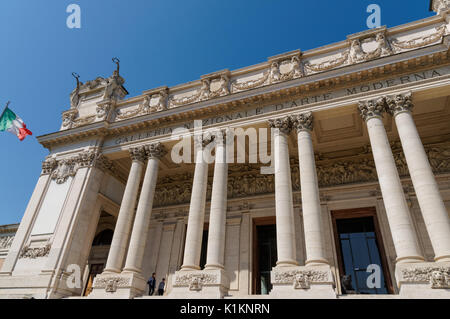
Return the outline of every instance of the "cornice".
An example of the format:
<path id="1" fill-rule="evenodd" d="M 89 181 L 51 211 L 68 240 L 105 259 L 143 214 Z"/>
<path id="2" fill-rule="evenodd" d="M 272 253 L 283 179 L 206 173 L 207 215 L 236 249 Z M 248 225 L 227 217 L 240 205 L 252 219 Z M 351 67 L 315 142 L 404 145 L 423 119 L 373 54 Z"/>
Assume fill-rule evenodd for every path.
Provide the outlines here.
<path id="1" fill-rule="evenodd" d="M 440 41 L 435 41 L 422 47 L 404 51 L 385 53 L 378 56 L 367 58 L 367 53 L 363 52 L 363 62 L 344 63 L 343 65 L 316 72 L 310 72 L 299 76 L 273 80 L 272 68 L 274 64 L 293 63 L 291 59 L 302 59 L 302 70 L 306 67 L 304 60 L 335 51 L 334 55 L 350 50 L 351 42 L 355 40 L 369 39 L 373 42 L 378 34 L 387 35 L 393 35 L 410 30 L 432 26 L 445 20 L 445 16 L 439 15 L 389 29 L 385 27 L 369 30 L 349 35 L 346 40 L 336 43 L 303 52 L 296 50 L 271 57 L 265 62 L 230 72 L 226 69 L 201 76 L 200 80 L 192 81 L 169 88 L 165 86 L 144 91 L 143 95 L 116 101 L 109 112 L 117 111 L 125 113 L 137 104 L 145 103 L 145 98 L 149 99 L 158 95 L 161 91 L 165 91 L 167 105 L 157 111 L 149 112 L 131 112 L 126 116 L 120 118 L 108 116 L 105 120 L 83 125 L 55 133 L 39 136 L 38 141 L 45 147 L 77 140 L 92 136 L 103 135 L 112 135 L 138 129 L 163 125 L 173 122 L 187 120 L 221 112 L 239 109 L 257 103 L 262 103 L 311 94 L 320 90 L 330 90 L 344 84 L 349 85 L 357 82 L 375 80 L 384 76 L 408 71 L 414 68 L 430 67 L 448 62 L 449 41 L 445 29 Z M 171 101 L 178 92 L 195 92 L 200 95 L 199 87 L 203 82 L 212 80 L 217 82 L 221 76 L 225 76 L 225 80 L 229 81 L 227 85 L 231 88 L 232 82 L 231 77 L 264 70 L 269 82 L 242 90 L 234 90 L 223 94 L 216 94 L 217 91 L 209 90 L 210 97 L 206 99 L 187 99 L 187 103 L 173 106 L 169 105 Z M 392 41 L 385 43 L 392 47 Z"/>

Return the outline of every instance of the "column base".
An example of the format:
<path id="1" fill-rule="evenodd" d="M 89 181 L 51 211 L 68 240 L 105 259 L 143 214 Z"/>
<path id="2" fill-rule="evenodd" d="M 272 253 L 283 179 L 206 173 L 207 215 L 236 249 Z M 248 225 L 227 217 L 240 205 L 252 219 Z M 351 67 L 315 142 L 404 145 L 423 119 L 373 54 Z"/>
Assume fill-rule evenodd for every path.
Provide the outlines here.
<path id="1" fill-rule="evenodd" d="M 434 299 L 450 299 L 450 262 L 423 262 L 425 263 L 405 264 L 397 264 L 395 274 L 398 286 L 400 290 L 399 293 L 400 297 L 405 298 L 414 298 L 425 299 L 429 298 Z"/>
<path id="2" fill-rule="evenodd" d="M 334 289 L 335 285 L 331 268 L 327 265 L 314 266 L 310 265 L 306 266 L 284 267 L 274 267 L 271 273 L 271 282 L 273 287 L 269 295 L 272 298 L 297 299 L 336 299 L 336 293 Z"/>
<path id="3" fill-rule="evenodd" d="M 173 277 L 172 288 L 168 296 L 169 298 L 180 299 L 188 298 L 211 299 L 221 299 L 228 294 L 229 286 L 229 280 L 224 270 L 220 269 L 207 269 L 203 270 L 195 270 L 189 271 L 185 270 L 177 271 Z"/>
<path id="4" fill-rule="evenodd" d="M 115 274 L 103 273 L 95 277 L 93 285 L 93 289 L 87 298 L 94 299 L 131 299 L 144 294 L 146 287 L 146 281 L 140 274 L 132 272 L 123 272 L 120 274 Z"/>

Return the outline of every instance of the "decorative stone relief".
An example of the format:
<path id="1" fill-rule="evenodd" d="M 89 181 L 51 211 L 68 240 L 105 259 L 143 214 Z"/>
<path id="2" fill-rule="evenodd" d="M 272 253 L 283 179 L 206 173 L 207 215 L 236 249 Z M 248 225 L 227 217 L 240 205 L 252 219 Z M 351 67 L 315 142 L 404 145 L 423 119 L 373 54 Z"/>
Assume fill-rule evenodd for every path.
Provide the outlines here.
<path id="1" fill-rule="evenodd" d="M 324 271 L 312 270 L 290 270 L 284 271 L 280 269 L 273 270 L 273 277 L 274 283 L 279 284 L 292 284 L 295 289 L 309 289 L 311 283 L 317 283 L 330 282 L 331 280 L 329 277 L 328 272 Z"/>
<path id="2" fill-rule="evenodd" d="M 100 102 L 102 103 L 98 103 L 96 109 L 96 117 L 101 120 L 103 120 L 107 119 L 109 114 L 112 109 L 112 104 L 108 102 Z"/>
<path id="3" fill-rule="evenodd" d="M 219 284 L 217 275 L 211 274 L 193 273 L 188 274 L 176 274 L 174 286 L 180 286 L 178 287 L 188 286 L 190 291 L 198 291 L 202 290 L 203 286 L 208 285 L 215 284 Z"/>
<path id="4" fill-rule="evenodd" d="M 122 120 L 145 114 L 149 114 L 150 112 L 150 97 L 146 95 L 141 103 L 138 108 L 131 110 L 127 111 L 117 110 L 116 113 L 116 119 Z"/>
<path id="5" fill-rule="evenodd" d="M 46 158 L 42 163 L 42 171 L 41 175 L 47 175 L 51 174 L 58 164 L 56 160 L 54 158 L 48 157 L 50 158 Z"/>
<path id="6" fill-rule="evenodd" d="M 222 74 L 219 78 L 214 81 L 218 83 L 218 88 L 213 90 L 211 83 L 210 85 L 210 89 L 209 98 L 213 98 L 223 96 L 230 94 L 229 85 L 230 79 L 229 81 L 229 76 L 226 74 Z"/>
<path id="7" fill-rule="evenodd" d="M 418 283 L 423 282 L 429 282 L 432 289 L 450 289 L 450 267 L 426 267 L 422 268 L 418 268 L 402 269 L 402 277 L 404 281 L 409 282 L 414 282 Z"/>
<path id="8" fill-rule="evenodd" d="M 340 53 L 339 57 L 335 58 L 335 57 L 331 58 L 319 63 L 314 63 L 306 62 L 304 65 L 306 69 L 310 73 L 315 73 L 327 71 L 347 64 L 349 57 L 349 50 L 345 50 L 344 52 Z"/>
<path id="9" fill-rule="evenodd" d="M 106 292 L 110 292 L 111 293 L 116 292 L 118 287 L 126 287 L 130 285 L 130 278 L 116 277 L 97 277 L 95 278 L 94 287 L 97 288 L 104 288 Z"/>
<path id="10" fill-rule="evenodd" d="M 260 78 L 246 81 L 242 82 L 238 82 L 237 80 L 233 81 L 231 85 L 233 92 L 237 91 L 241 91 L 255 88 L 264 85 L 264 83 L 269 79 L 270 71 L 265 71 Z"/>
<path id="11" fill-rule="evenodd" d="M 441 42 L 443 38 L 446 33 L 446 24 L 444 24 L 435 28 L 435 32 L 429 35 L 425 36 L 417 37 L 409 40 L 401 41 L 396 40 L 392 40 L 392 45 L 397 51 L 404 50 L 415 49 L 426 46 L 432 44 L 436 42 Z"/>
<path id="12" fill-rule="evenodd" d="M 45 257 L 49 254 L 51 246 L 50 244 L 46 244 L 44 247 L 31 248 L 28 246 L 23 247 L 23 248 L 20 253 L 19 258 L 29 258 L 34 259 L 40 257 Z"/>
<path id="13" fill-rule="evenodd" d="M 0 249 L 9 249 L 11 246 L 14 239 L 15 235 L 10 235 L 12 236 L 4 236 L 0 237 Z"/>
<path id="14" fill-rule="evenodd" d="M 445 11 L 450 10 L 450 0 L 432 0 L 432 7 L 433 11 L 437 12 L 437 14 L 440 14 Z"/>
<path id="15" fill-rule="evenodd" d="M 352 64 L 364 62 L 392 54 L 392 51 L 387 40 L 385 36 L 385 31 L 381 31 L 374 36 L 362 39 L 355 39 L 351 40 L 349 59 L 350 64 Z M 367 42 L 376 42 L 377 46 L 375 50 L 369 52 L 365 52 L 362 47 L 362 44 Z"/>
<path id="16" fill-rule="evenodd" d="M 89 150 L 87 151 L 83 151 L 72 157 L 57 160 L 57 159 L 49 157 L 42 164 L 42 175 L 51 175 L 51 178 L 59 184 L 66 182 L 69 177 L 75 176 L 78 169 L 86 167 L 96 167 L 104 171 L 108 170 L 112 173 L 114 173 L 115 169 L 111 161 L 101 154 L 96 150 Z"/>

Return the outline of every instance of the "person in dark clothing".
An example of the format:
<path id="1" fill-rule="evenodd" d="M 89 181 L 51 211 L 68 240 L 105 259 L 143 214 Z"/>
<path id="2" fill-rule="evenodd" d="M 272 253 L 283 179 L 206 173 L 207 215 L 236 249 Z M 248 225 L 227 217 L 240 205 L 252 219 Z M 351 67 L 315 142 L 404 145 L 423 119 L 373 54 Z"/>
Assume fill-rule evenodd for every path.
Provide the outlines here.
<path id="1" fill-rule="evenodd" d="M 149 289 L 149 296 L 152 296 L 155 290 L 156 283 L 156 279 L 155 277 L 156 273 L 153 273 L 151 277 L 150 278 L 147 283 L 148 283 Z"/>
<path id="2" fill-rule="evenodd" d="M 158 288 L 158 294 L 159 296 L 163 296 L 164 292 L 165 284 L 165 278 L 162 278 L 162 280 L 159 285 Z"/>

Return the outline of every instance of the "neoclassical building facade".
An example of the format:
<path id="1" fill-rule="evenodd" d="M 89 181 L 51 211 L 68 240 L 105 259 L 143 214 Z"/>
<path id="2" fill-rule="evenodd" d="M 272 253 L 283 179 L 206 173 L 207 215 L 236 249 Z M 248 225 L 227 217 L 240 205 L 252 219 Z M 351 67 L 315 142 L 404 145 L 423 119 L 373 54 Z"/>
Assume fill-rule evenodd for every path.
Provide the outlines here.
<path id="1" fill-rule="evenodd" d="M 38 137 L 38 141 L 50 151 L 42 165 L 42 171 L 15 236 L 5 240 L 0 275 L 0 298 L 373 298 L 450 298 L 450 1 L 435 0 L 430 3 L 435 16 L 389 29 L 382 27 L 347 36 L 344 41 L 304 52 L 298 50 L 268 58 L 265 62 L 234 71 L 224 70 L 203 76 L 198 80 L 173 87 L 160 87 L 129 98 L 119 71 L 119 62 L 112 76 L 77 84 L 70 96 L 70 108 L 63 112 L 60 131 Z M 164 278 L 166 283 L 163 297 L 148 296 L 147 279 L 156 272 L 157 285 Z"/>

